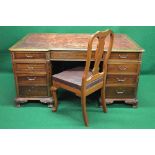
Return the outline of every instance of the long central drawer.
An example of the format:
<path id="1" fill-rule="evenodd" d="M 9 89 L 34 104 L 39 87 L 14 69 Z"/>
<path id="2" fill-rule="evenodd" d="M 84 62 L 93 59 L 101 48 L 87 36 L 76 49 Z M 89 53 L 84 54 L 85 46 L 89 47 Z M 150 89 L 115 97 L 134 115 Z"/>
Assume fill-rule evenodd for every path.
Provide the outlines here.
<path id="1" fill-rule="evenodd" d="M 61 60 L 63 60 L 68 59 L 66 60 L 71 59 L 75 60 L 80 59 L 86 59 L 86 51 L 51 51 L 51 56 L 50 54 L 51 59 L 58 60 L 56 59 Z"/>

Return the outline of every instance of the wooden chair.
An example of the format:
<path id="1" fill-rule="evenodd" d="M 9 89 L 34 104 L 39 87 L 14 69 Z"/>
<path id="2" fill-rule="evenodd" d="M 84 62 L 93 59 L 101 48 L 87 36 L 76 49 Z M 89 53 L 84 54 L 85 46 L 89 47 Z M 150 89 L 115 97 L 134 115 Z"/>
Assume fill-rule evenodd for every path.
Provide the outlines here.
<path id="1" fill-rule="evenodd" d="M 88 126 L 88 119 L 86 111 L 86 96 L 87 96 L 100 89 L 101 89 L 101 103 L 104 112 L 108 112 L 107 111 L 105 100 L 105 86 L 106 82 L 107 66 L 108 61 L 112 49 L 113 41 L 114 36 L 112 31 L 111 30 L 107 30 L 102 32 L 97 32 L 89 38 L 87 53 L 86 62 L 85 68 L 75 68 L 61 72 L 52 76 L 53 84 L 51 88 L 51 92 L 54 100 L 53 112 L 56 112 L 58 107 L 58 103 L 56 91 L 58 88 L 62 88 L 72 92 L 76 94 L 77 96 L 81 97 L 82 110 L 84 121 L 86 126 Z M 104 55 L 104 50 L 105 40 L 107 36 L 110 36 L 108 50 Z M 94 69 L 90 70 L 90 66 L 93 53 L 93 50 L 94 52 L 94 63 L 93 68 Z M 103 64 L 102 71 L 100 71 L 99 67 L 100 63 L 103 59 Z M 98 44 L 97 45 L 95 49 L 95 51 L 93 48 L 94 43 Z"/>

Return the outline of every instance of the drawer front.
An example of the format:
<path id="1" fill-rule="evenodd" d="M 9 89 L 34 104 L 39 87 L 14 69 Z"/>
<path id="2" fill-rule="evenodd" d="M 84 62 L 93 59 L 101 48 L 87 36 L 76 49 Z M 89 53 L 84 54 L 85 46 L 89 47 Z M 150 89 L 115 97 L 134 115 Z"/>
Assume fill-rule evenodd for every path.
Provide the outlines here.
<path id="1" fill-rule="evenodd" d="M 107 80 L 106 84 L 109 85 L 126 85 L 131 84 L 132 85 L 136 85 L 137 81 L 137 76 L 129 75 L 107 75 Z"/>
<path id="2" fill-rule="evenodd" d="M 33 85 L 35 84 L 40 85 L 47 85 L 47 76 L 45 75 L 19 75 L 21 74 L 17 75 L 17 81 L 19 85 Z"/>
<path id="3" fill-rule="evenodd" d="M 51 59 L 86 59 L 86 52 L 82 51 L 70 51 L 67 52 L 63 51 L 65 52 L 60 51 L 62 52 L 56 51 L 52 51 L 51 54 Z"/>
<path id="4" fill-rule="evenodd" d="M 18 52 L 20 53 L 17 52 L 15 53 L 14 54 L 14 59 L 46 59 L 46 53 L 40 52 L 20 52 L 22 53 Z"/>
<path id="5" fill-rule="evenodd" d="M 110 59 L 114 59 L 127 60 L 139 60 L 140 55 L 138 54 L 140 53 L 134 53 L 120 52 L 112 52 L 110 58 Z"/>
<path id="6" fill-rule="evenodd" d="M 136 88 L 134 87 L 106 87 L 106 98 L 118 99 L 129 98 L 135 98 L 136 97 L 135 92 L 136 94 Z"/>
<path id="7" fill-rule="evenodd" d="M 48 96 L 48 88 L 45 86 L 19 86 L 19 96 L 22 97 L 43 97 Z"/>
<path id="8" fill-rule="evenodd" d="M 138 65 L 140 64 L 108 64 L 108 74 L 117 73 L 138 73 Z"/>
<path id="9" fill-rule="evenodd" d="M 15 70 L 17 71 L 24 72 L 22 71 L 33 72 L 46 72 L 46 70 L 47 66 L 46 68 L 47 64 L 45 63 L 15 63 Z"/>

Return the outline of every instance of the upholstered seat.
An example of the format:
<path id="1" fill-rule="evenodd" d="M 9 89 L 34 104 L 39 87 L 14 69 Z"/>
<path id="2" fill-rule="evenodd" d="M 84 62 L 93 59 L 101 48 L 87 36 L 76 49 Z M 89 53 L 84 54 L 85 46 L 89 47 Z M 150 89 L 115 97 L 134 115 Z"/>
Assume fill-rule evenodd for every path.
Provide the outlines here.
<path id="1" fill-rule="evenodd" d="M 70 86 L 71 87 L 73 87 L 80 90 L 82 85 L 82 76 L 84 71 L 84 67 L 77 67 L 75 68 L 71 68 L 73 69 L 66 70 L 60 73 L 53 75 L 52 78 L 54 81 L 60 82 Z M 88 84 L 87 85 L 86 87 L 87 89 L 98 83 L 102 81 L 102 79 L 98 79 Z M 89 77 L 93 74 L 92 73 L 90 70 L 88 73 L 88 77 Z"/>

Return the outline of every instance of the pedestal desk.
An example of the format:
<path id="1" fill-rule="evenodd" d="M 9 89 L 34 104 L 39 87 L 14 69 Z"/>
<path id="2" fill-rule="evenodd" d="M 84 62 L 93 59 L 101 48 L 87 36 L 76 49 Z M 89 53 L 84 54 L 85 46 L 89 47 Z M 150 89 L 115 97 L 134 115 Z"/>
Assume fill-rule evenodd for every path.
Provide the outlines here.
<path id="1" fill-rule="evenodd" d="M 13 70 L 15 79 L 16 87 L 16 93 L 17 95 L 16 100 L 17 106 L 20 106 L 20 103 L 26 102 L 29 100 L 39 100 L 44 103 L 48 103 L 50 105 L 52 102 L 52 98 L 50 94 L 51 79 L 52 71 L 52 61 L 85 61 L 86 57 L 87 46 L 88 40 L 91 34 L 62 34 L 45 33 L 41 34 L 29 34 L 22 39 L 14 45 L 9 49 L 11 53 L 12 58 Z M 106 103 L 112 103 L 115 101 L 124 101 L 125 103 L 133 105 L 135 108 L 137 105 L 137 92 L 138 82 L 140 70 L 141 60 L 143 49 L 126 35 L 124 34 L 115 34 L 114 43 L 111 56 L 108 65 L 108 71 L 106 87 Z M 108 41 L 107 39 L 105 46 L 105 52 L 107 49 L 107 45 Z M 92 60 L 93 62 L 93 55 Z"/>

